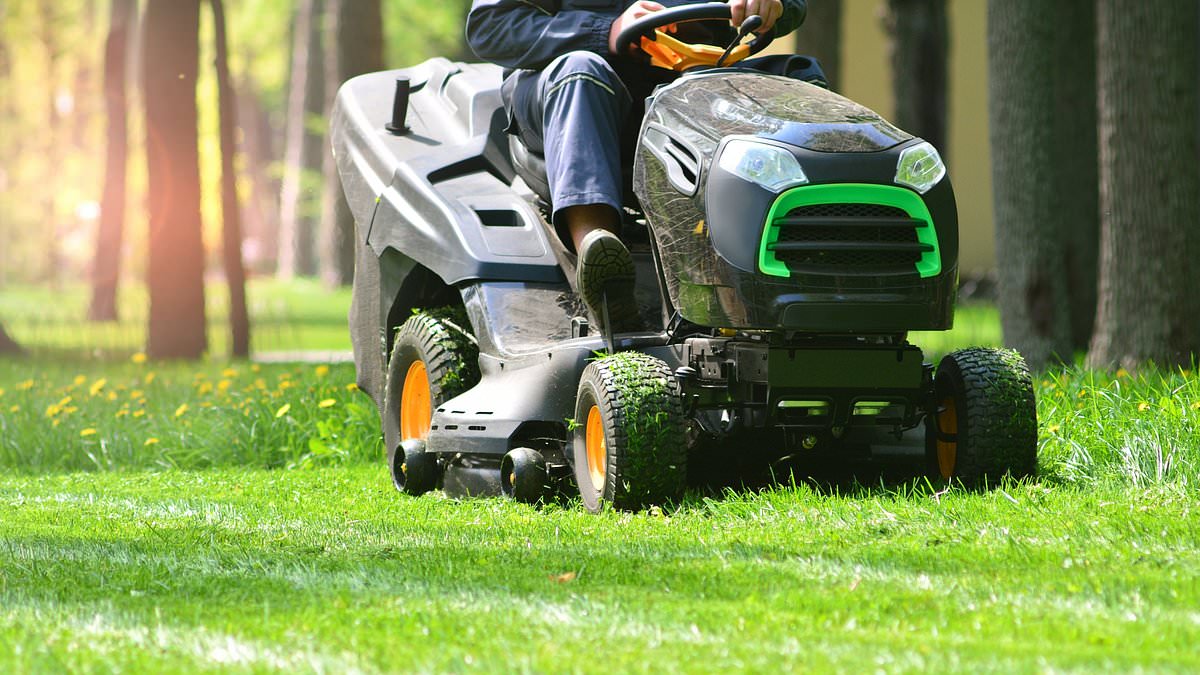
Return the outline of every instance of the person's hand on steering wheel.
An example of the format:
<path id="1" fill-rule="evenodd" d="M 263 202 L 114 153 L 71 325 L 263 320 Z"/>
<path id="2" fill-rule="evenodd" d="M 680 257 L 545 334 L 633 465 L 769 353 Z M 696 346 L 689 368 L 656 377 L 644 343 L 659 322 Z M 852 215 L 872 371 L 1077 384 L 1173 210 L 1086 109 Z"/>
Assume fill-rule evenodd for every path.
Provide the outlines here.
<path id="1" fill-rule="evenodd" d="M 617 38 L 624 26 L 651 13 L 663 10 L 665 6 L 651 0 L 638 0 L 624 11 L 612 24 L 608 38 L 608 44 L 609 52 L 613 54 L 619 54 L 619 45 L 617 45 Z M 669 26 L 668 32 L 673 32 Z M 747 0 L 738 0 L 744 3 Z M 766 0 L 753 0 L 757 1 L 768 1 Z M 772 0 L 778 3 L 780 0 Z"/>
<path id="2" fill-rule="evenodd" d="M 731 15 L 730 22 L 735 28 L 739 27 L 746 18 L 752 15 L 759 15 L 763 21 L 762 26 L 754 32 L 761 34 L 771 29 L 783 13 L 783 6 L 781 0 L 728 0 Z"/>

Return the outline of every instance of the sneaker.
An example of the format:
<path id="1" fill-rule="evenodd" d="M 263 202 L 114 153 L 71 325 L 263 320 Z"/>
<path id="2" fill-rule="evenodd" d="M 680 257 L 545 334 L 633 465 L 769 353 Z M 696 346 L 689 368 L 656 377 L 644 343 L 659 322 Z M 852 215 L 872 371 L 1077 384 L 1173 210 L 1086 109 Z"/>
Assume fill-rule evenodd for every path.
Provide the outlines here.
<path id="1" fill-rule="evenodd" d="M 601 333 L 605 333 L 603 304 L 607 296 L 608 315 L 613 333 L 635 332 L 643 329 L 634 293 L 636 272 L 632 258 L 627 248 L 614 233 L 602 229 L 597 229 L 588 233 L 581 242 L 576 269 L 577 289 L 597 322 Z"/>

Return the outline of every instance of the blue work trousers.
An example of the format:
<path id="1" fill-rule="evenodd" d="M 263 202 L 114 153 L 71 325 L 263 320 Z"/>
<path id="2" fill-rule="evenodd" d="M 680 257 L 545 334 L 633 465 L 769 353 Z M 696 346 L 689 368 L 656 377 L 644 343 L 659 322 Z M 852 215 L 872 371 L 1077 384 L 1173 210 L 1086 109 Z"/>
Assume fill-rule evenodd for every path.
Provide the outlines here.
<path id="1" fill-rule="evenodd" d="M 576 205 L 605 204 L 620 212 L 624 190 L 623 163 L 631 164 L 632 152 L 644 110 L 644 100 L 656 85 L 674 80 L 677 74 L 638 63 L 614 62 L 592 52 L 576 51 L 561 55 L 540 71 L 520 70 L 510 75 L 505 87 L 511 122 L 510 131 L 517 133 L 528 149 L 544 156 L 556 224 L 562 209 Z"/>

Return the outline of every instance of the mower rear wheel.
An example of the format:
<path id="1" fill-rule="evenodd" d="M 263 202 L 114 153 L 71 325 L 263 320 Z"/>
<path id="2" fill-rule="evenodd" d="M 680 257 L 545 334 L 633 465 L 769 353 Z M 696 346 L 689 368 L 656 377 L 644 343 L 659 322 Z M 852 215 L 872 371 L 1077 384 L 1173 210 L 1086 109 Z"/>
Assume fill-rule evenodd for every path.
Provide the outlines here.
<path id="1" fill-rule="evenodd" d="M 429 435 L 432 413 L 438 406 L 474 385 L 478 380 L 478 350 L 459 324 L 430 314 L 418 313 L 409 318 L 398 330 L 388 367 L 388 375 L 384 407 L 384 435 L 393 482 L 397 489 L 408 494 L 418 495 L 435 488 L 441 478 L 435 456 L 424 453 L 424 439 Z M 419 458 L 416 447 L 409 441 L 420 441 Z M 419 470 L 421 477 L 418 481 L 412 473 Z"/>
<path id="2" fill-rule="evenodd" d="M 932 477 L 948 480 L 957 480 L 968 486 L 995 485 L 1005 474 L 1017 479 L 1034 476 L 1037 464 L 1037 426 L 1035 397 L 1031 375 L 1022 357 L 1013 350 L 971 348 L 954 352 L 943 358 L 937 370 L 934 384 L 936 407 L 927 417 L 927 460 Z"/>
<path id="3" fill-rule="evenodd" d="M 584 505 L 591 513 L 599 512 L 606 502 L 621 510 L 632 510 L 677 499 L 682 495 L 687 475 L 686 459 L 685 422 L 678 385 L 669 367 L 657 358 L 637 352 L 625 352 L 592 362 L 585 368 L 578 388 L 572 458 L 575 478 Z"/>

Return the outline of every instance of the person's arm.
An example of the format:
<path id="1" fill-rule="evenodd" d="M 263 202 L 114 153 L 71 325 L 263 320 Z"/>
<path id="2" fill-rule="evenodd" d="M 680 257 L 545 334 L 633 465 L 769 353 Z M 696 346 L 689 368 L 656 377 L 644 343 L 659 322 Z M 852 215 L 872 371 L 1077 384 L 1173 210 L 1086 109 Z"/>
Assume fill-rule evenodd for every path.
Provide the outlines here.
<path id="1" fill-rule="evenodd" d="M 776 36 L 781 37 L 794 31 L 802 25 L 806 17 L 807 5 L 806 0 L 782 0 L 783 7 L 783 11 L 781 16 L 775 24 Z"/>
<path id="2" fill-rule="evenodd" d="M 735 26 L 739 26 L 746 17 L 756 14 L 762 17 L 764 22 L 761 32 L 774 27 L 776 37 L 781 37 L 799 28 L 806 16 L 806 0 L 727 0 L 731 10 L 731 23 Z"/>
<path id="3" fill-rule="evenodd" d="M 610 29 L 616 17 L 589 11 L 567 10 L 553 12 L 543 0 L 474 0 L 467 18 L 466 33 L 468 44 L 478 57 L 505 67 L 535 69 L 543 67 L 558 56 L 573 51 L 588 51 L 603 55 L 607 54 Z"/>

